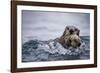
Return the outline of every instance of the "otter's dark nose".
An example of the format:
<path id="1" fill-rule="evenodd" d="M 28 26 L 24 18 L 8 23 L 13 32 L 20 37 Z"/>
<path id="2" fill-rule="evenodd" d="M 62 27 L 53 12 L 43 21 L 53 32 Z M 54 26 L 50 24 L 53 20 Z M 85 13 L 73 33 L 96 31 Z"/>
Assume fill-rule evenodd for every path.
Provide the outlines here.
<path id="1" fill-rule="evenodd" d="M 82 44 L 80 43 L 77 45 L 80 46 Z"/>
<path id="2" fill-rule="evenodd" d="M 71 33 L 69 34 L 73 34 L 74 31 L 72 29 L 69 31 Z"/>

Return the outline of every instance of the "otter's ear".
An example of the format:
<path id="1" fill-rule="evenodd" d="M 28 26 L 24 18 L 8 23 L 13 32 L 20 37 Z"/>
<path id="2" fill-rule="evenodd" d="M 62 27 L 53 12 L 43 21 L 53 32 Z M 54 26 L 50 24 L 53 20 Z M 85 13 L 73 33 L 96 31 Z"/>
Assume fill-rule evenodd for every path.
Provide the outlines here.
<path id="1" fill-rule="evenodd" d="M 69 28 L 67 26 L 64 31 L 62 36 L 66 36 L 64 35 L 68 34 Z"/>

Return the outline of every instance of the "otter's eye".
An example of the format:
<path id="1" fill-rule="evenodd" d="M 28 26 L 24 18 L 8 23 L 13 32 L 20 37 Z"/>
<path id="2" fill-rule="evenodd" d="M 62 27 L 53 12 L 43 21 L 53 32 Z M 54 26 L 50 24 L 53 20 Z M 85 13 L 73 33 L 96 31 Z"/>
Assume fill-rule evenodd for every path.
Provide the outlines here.
<path id="1" fill-rule="evenodd" d="M 67 30 L 70 30 L 68 29 L 70 28 L 66 27 Z"/>
<path id="2" fill-rule="evenodd" d="M 68 41 L 71 43 L 71 40 Z"/>
<path id="3" fill-rule="evenodd" d="M 76 32 L 78 29 L 75 29 Z"/>

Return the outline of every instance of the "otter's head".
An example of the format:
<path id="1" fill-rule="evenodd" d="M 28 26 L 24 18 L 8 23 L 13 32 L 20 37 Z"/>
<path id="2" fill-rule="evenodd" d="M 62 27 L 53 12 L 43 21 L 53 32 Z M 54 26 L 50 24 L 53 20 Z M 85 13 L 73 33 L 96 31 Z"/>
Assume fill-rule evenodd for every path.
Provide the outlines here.
<path id="1" fill-rule="evenodd" d="M 63 34 L 60 39 L 60 43 L 66 48 L 66 46 L 69 46 L 70 48 L 70 46 L 75 48 L 80 46 L 81 44 L 80 37 L 79 36 L 80 30 L 74 26 L 66 26 L 65 30 Z"/>

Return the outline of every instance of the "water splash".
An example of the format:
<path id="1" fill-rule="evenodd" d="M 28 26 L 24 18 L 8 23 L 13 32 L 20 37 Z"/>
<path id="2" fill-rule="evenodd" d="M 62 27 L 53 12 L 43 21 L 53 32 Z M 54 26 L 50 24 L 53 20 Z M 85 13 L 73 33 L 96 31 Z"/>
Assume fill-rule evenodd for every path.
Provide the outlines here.
<path id="1" fill-rule="evenodd" d="M 83 59 L 81 60 L 88 59 L 89 59 L 89 51 L 90 53 L 89 48 L 89 40 L 85 40 L 87 39 L 83 40 L 82 39 L 81 46 L 77 48 L 76 48 L 71 47 L 65 48 L 58 42 L 53 40 L 46 41 L 32 40 L 29 41 L 23 44 L 22 55 L 22 62 L 31 62 L 46 61 L 51 61 L 66 60 L 79 60 Z"/>

